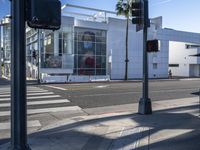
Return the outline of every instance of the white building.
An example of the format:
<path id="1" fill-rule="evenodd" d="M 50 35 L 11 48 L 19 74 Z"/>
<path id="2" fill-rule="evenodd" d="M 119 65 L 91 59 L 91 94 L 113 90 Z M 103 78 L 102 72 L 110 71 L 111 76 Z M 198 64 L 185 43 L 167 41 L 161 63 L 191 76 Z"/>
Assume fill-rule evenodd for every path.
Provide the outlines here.
<path id="1" fill-rule="evenodd" d="M 125 43 L 126 21 L 121 19 L 109 18 L 107 22 L 95 22 L 87 21 L 65 16 L 66 17 L 62 17 L 62 26 L 59 31 L 51 32 L 45 32 L 44 49 L 41 53 L 41 67 L 40 72 L 42 75 L 42 80 L 46 81 L 55 80 L 63 80 L 71 82 L 78 81 L 86 81 L 100 79 L 124 79 L 125 67 Z M 149 39 L 160 39 L 160 51 L 157 53 L 149 53 L 149 78 L 168 78 L 168 41 L 157 36 L 157 33 L 160 28 L 160 24 L 152 24 L 149 30 Z M 137 79 L 142 78 L 143 45 L 142 41 L 143 37 L 142 31 L 138 32 L 135 31 L 136 26 L 129 23 L 129 44 L 128 48 L 129 50 L 128 79 Z"/>
<path id="2" fill-rule="evenodd" d="M 122 18 L 116 17 L 115 13 L 101 10 L 101 12 L 91 16 L 82 14 L 81 18 L 76 16 L 63 16 L 61 29 L 57 31 L 40 30 L 40 31 L 28 28 L 26 29 L 27 39 L 26 45 L 27 51 L 27 76 L 31 78 L 38 78 L 39 75 L 41 82 L 85 82 L 93 80 L 105 80 L 114 79 L 112 80 L 124 79 L 125 73 L 125 44 L 126 20 Z M 200 34 L 177 31 L 169 29 L 162 29 L 162 17 L 151 19 L 151 26 L 148 30 L 148 40 L 157 39 L 160 41 L 160 51 L 156 53 L 148 53 L 149 74 L 149 78 L 168 78 L 168 70 L 171 69 L 173 75 L 180 76 L 199 76 L 199 58 L 189 56 L 198 53 L 198 45 L 200 42 Z M 142 31 L 136 33 L 136 26 L 129 23 L 129 34 L 128 57 L 129 61 L 128 66 L 128 79 L 138 79 L 142 78 L 143 62 L 143 36 Z M 82 7 L 81 8 L 99 12 L 100 10 Z M 37 55 L 33 58 L 33 51 Z M 73 15 L 79 15 L 81 14 L 73 13 Z M 108 14 L 112 14 L 109 18 Z M 38 46 L 38 40 L 40 44 Z M 171 67 L 169 69 L 169 63 Z"/>
<path id="3" fill-rule="evenodd" d="M 169 44 L 169 69 L 171 69 L 172 73 L 172 75 L 176 76 L 187 77 L 200 77 L 200 57 L 194 56 L 192 55 L 198 55 L 200 52 L 200 34 L 194 33 L 185 32 L 172 30 L 164 30 L 165 34 L 165 35 L 169 35 L 166 37 L 164 37 L 170 41 Z"/>

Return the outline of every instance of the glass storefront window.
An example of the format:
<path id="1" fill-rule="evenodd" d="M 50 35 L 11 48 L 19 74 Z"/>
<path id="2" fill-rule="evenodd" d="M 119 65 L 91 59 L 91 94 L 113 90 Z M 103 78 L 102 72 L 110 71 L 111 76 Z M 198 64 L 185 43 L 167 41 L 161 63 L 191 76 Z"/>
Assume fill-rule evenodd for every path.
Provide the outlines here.
<path id="1" fill-rule="evenodd" d="M 42 60 L 43 63 L 41 64 L 42 66 L 40 67 L 45 68 L 62 68 L 62 59 L 61 58 L 63 57 L 59 56 L 54 56 L 54 54 L 45 54 L 44 56 L 44 54 L 40 57 L 44 58 Z"/>
<path id="2" fill-rule="evenodd" d="M 44 50 L 42 51 L 41 58 L 41 67 L 44 68 L 54 68 L 69 69 L 73 69 L 74 67 L 74 62 L 73 43 L 73 27 L 71 26 L 67 26 L 65 27 L 61 27 L 61 29 L 59 30 L 54 32 L 50 31 L 45 31 L 44 36 Z"/>
<path id="3" fill-rule="evenodd" d="M 105 52 L 106 46 L 106 44 L 104 43 L 97 43 L 96 46 L 96 55 L 104 55 L 105 57 L 106 54 L 106 50 Z"/>
<path id="4" fill-rule="evenodd" d="M 106 67 L 106 57 L 104 56 L 96 56 L 96 68 L 101 68 L 105 69 Z"/>
<path id="5" fill-rule="evenodd" d="M 77 70 L 73 73 L 75 74 L 82 75 L 106 75 L 106 31 L 100 30 L 89 29 L 83 28 L 75 28 L 74 39 L 75 56 L 74 61 L 74 66 L 75 66 L 74 70 Z"/>

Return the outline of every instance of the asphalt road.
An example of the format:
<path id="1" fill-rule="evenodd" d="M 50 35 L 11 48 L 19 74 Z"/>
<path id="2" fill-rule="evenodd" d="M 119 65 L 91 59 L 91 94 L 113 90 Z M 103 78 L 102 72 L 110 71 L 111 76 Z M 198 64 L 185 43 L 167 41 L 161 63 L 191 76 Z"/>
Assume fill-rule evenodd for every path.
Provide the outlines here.
<path id="1" fill-rule="evenodd" d="M 88 108 L 100 107 L 118 105 L 124 104 L 137 103 L 141 97 L 142 93 L 142 82 L 111 82 L 109 83 L 93 83 L 71 84 L 62 84 L 42 85 L 42 88 L 47 89 L 56 93 L 68 99 L 75 105 L 77 105 L 83 109 Z M 152 101 L 165 100 L 169 100 L 176 99 L 193 97 L 198 96 L 199 92 L 200 84 L 200 79 L 195 79 L 193 80 L 184 80 L 162 81 L 151 81 L 149 84 L 149 96 Z"/>

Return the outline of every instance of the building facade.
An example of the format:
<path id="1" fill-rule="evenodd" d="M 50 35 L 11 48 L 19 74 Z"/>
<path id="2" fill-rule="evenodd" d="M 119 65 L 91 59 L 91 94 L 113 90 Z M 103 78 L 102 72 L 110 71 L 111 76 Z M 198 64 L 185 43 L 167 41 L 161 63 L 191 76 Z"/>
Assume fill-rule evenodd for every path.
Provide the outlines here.
<path id="1" fill-rule="evenodd" d="M 1 76 L 3 76 L 9 78 L 10 78 L 10 73 L 11 63 L 10 59 L 11 61 L 11 29 L 10 20 L 10 16 L 5 16 L 0 22 L 0 38 L 1 36 L 0 41 L 1 41 L 0 48 L 1 48 L 0 53 L 0 59 L 1 63 L 0 68 Z"/>
<path id="2" fill-rule="evenodd" d="M 101 18 L 100 21 L 94 20 L 87 20 L 69 16 L 63 16 L 61 28 L 57 31 L 41 30 L 37 30 L 26 27 L 26 42 L 27 64 L 27 78 L 34 79 L 40 79 L 41 82 L 83 82 L 103 80 L 119 80 L 124 79 L 125 73 L 125 52 L 126 20 L 121 18 L 111 17 L 104 19 Z M 148 30 L 148 39 L 151 40 L 155 39 L 159 40 L 159 52 L 148 54 L 149 78 L 168 78 L 168 72 L 170 68 L 173 75 L 180 76 L 199 76 L 200 68 L 200 63 L 199 58 L 190 56 L 199 52 L 198 44 L 200 43 L 200 34 L 185 32 L 162 28 L 162 17 L 151 19 L 151 26 Z M 129 24 L 128 59 L 128 79 L 142 79 L 143 61 L 143 31 L 136 32 L 136 26 L 130 23 Z M 10 28 L 9 24 L 3 25 L 3 49 L 4 55 L 3 64 L 3 75 L 9 78 L 10 74 L 10 47 L 5 43 L 9 43 Z"/>

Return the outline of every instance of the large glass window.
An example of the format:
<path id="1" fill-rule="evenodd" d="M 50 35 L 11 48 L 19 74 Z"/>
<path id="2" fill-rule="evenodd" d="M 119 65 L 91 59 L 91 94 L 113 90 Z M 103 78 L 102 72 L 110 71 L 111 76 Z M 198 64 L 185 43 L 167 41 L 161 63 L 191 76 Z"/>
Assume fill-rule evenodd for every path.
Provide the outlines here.
<path id="1" fill-rule="evenodd" d="M 81 75 L 106 75 L 106 31 L 102 30 L 98 30 L 82 28 L 75 28 L 74 39 L 75 57 L 74 58 L 74 74 Z"/>
<path id="2" fill-rule="evenodd" d="M 44 68 L 56 68 L 69 69 L 73 69 L 74 65 L 73 45 L 73 28 L 70 26 L 65 26 L 67 27 L 63 27 L 58 31 L 53 32 L 51 31 L 47 31 L 43 34 L 45 34 L 44 39 L 44 49 L 41 54 L 41 67 Z"/>
<path id="3" fill-rule="evenodd" d="M 11 29 L 10 24 L 6 24 L 4 25 L 3 26 L 3 43 L 4 57 L 5 60 L 10 60 L 11 58 Z"/>

